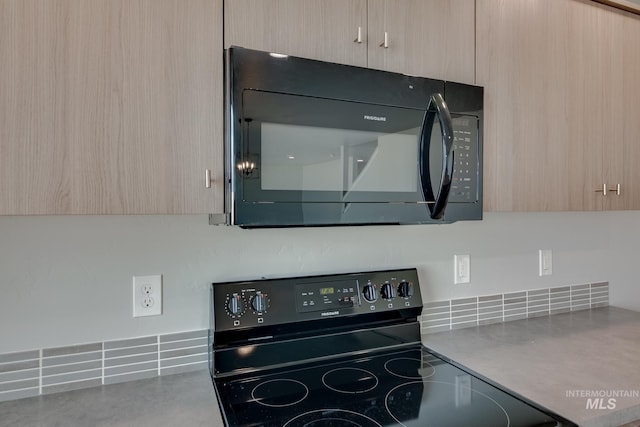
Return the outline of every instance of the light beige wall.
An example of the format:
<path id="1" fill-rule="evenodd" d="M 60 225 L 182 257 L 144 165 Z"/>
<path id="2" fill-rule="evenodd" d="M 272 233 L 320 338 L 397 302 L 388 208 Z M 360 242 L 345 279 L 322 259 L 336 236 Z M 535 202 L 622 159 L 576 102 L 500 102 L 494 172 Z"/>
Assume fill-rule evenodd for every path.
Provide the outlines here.
<path id="1" fill-rule="evenodd" d="M 111 216 L 0 217 L 0 353 L 23 350 L 198 329 L 208 326 L 209 283 L 218 281 L 341 272 L 414 266 L 418 267 L 424 300 L 438 300 L 511 291 L 610 280 L 612 303 L 640 310 L 640 295 L 634 292 L 635 281 L 632 269 L 640 231 L 629 231 L 640 218 L 640 213 L 593 212 L 589 213 L 491 213 L 481 222 L 464 222 L 448 225 L 249 230 L 223 226 L 208 226 L 207 216 Z M 164 314 L 158 317 L 132 318 L 131 275 L 164 274 Z M 471 284 L 453 285 L 453 254 L 471 254 Z M 554 275 L 542 278 L 537 276 L 537 251 L 542 248 L 554 250 Z M 628 254 L 629 263 L 613 262 L 616 252 Z"/>

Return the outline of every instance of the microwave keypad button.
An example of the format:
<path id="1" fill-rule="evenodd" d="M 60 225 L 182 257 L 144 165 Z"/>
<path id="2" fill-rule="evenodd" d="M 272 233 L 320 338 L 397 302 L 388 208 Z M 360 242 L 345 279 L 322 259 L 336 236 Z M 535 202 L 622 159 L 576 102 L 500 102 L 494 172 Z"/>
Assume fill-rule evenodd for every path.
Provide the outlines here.
<path id="1" fill-rule="evenodd" d="M 455 159 L 454 163 L 455 167 L 452 179 L 452 185 L 449 200 L 453 202 L 464 202 L 466 203 L 475 201 L 476 193 L 475 189 L 477 178 L 477 161 L 475 151 L 476 140 L 477 138 L 475 130 L 470 130 L 476 125 L 477 121 L 459 118 L 454 120 L 454 141 L 453 148 Z"/>

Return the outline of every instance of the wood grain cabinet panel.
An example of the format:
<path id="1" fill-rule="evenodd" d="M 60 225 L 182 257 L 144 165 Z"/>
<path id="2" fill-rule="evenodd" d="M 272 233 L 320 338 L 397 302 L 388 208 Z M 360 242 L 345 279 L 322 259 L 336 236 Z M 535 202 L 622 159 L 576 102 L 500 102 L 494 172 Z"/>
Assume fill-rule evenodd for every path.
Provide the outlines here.
<path id="1" fill-rule="evenodd" d="M 221 212 L 223 208 L 222 169 L 222 0 L 0 0 L 0 214 L 160 214 Z M 215 182 L 213 190 L 204 189 L 204 169 L 212 169 Z"/>
<path id="2" fill-rule="evenodd" d="M 605 180 L 610 190 L 605 200 L 607 209 L 626 210 L 636 210 L 640 209 L 640 152 L 640 48 L 640 16 L 615 9 L 612 14 L 612 40 L 608 65 L 607 81 L 611 84 L 608 100 L 606 121 L 609 124 L 603 142 L 605 165 Z M 618 184 L 620 185 L 620 195 L 614 192 Z"/>
<path id="3" fill-rule="evenodd" d="M 225 47 L 236 46 L 352 65 L 367 66 L 367 0 L 225 0 Z M 359 27 L 361 38 L 360 43 L 356 42 Z"/>
<path id="4" fill-rule="evenodd" d="M 485 87 L 485 181 L 485 211 L 537 211 L 598 210 L 603 208 L 603 196 L 595 191 L 603 184 L 603 141 L 606 136 L 607 91 L 610 81 L 606 74 L 606 56 L 611 43 L 610 10 L 596 3 L 570 0 L 549 2 L 543 0 L 523 1 L 477 0 L 477 81 Z"/>
<path id="5" fill-rule="evenodd" d="M 593 2 L 577 0 L 550 2 L 543 0 L 477 0 L 477 82 L 485 87 L 485 211 L 551 211 L 640 209 L 640 122 L 637 118 L 640 110 L 640 51 L 637 46 L 640 39 L 640 16 Z M 621 189 L 620 195 L 615 194 L 618 183 Z"/>
<path id="6" fill-rule="evenodd" d="M 369 30 L 368 65 L 373 68 L 471 84 L 475 84 L 475 0 L 368 0 Z M 387 47 L 384 47 L 385 33 L 387 34 Z"/>
<path id="7" fill-rule="evenodd" d="M 226 0 L 225 5 L 225 47 L 233 45 L 267 51 L 272 51 L 315 59 L 423 76 L 473 83 L 475 78 L 474 61 L 474 0 Z M 385 39 L 387 33 L 387 47 L 381 46 Z M 358 43 L 358 29 L 361 37 Z"/>

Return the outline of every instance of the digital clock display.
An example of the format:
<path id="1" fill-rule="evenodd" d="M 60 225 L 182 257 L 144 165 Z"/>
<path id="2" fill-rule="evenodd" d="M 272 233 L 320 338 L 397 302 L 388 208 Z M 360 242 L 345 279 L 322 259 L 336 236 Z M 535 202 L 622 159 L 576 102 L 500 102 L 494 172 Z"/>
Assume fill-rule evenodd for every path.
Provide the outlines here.
<path id="1" fill-rule="evenodd" d="M 296 284 L 296 308 L 298 313 L 325 312 L 331 312 L 344 309 L 352 308 L 354 304 L 359 304 L 358 295 L 358 281 L 351 279 L 326 281 L 318 282 L 307 282 Z"/>

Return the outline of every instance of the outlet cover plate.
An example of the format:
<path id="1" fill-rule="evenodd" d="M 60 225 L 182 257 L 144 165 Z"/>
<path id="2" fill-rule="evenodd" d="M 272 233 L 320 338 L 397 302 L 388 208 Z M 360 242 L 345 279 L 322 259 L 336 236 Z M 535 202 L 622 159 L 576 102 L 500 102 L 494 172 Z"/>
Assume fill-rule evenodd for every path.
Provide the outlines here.
<path id="1" fill-rule="evenodd" d="M 148 276 L 133 276 L 133 317 L 152 316 L 162 314 L 162 275 L 150 275 Z"/>
<path id="2" fill-rule="evenodd" d="M 545 276 L 552 275 L 552 269 L 553 265 L 552 256 L 552 249 L 540 249 L 539 252 L 539 276 Z"/>
<path id="3" fill-rule="evenodd" d="M 470 255 L 454 255 L 454 284 L 464 284 L 470 282 Z"/>

